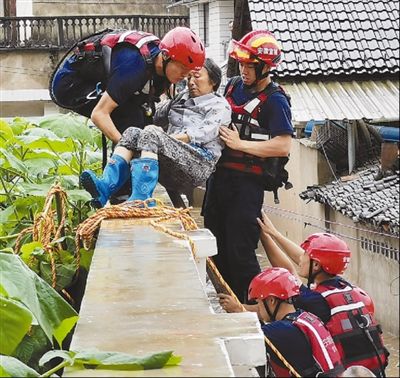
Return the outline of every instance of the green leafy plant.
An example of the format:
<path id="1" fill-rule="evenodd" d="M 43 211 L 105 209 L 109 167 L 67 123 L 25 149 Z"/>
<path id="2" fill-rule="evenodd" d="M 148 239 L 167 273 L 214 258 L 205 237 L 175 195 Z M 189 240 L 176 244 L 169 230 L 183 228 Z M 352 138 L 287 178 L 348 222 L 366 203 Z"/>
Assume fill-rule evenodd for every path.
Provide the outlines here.
<path id="1" fill-rule="evenodd" d="M 58 365 L 42 374 L 41 375 L 31 368 L 18 360 L 12 357 L 1 356 L 0 367 L 0 376 L 7 377 L 48 377 L 55 373 L 61 369 L 68 366 L 74 369 L 95 369 L 116 370 L 131 371 L 138 370 L 159 369 L 168 366 L 174 366 L 179 365 L 182 359 L 180 356 L 173 355 L 173 351 L 167 351 L 150 354 L 142 357 L 136 357 L 129 354 L 117 352 L 103 352 L 94 349 L 90 351 L 69 351 L 61 350 L 48 352 L 40 359 L 39 364 L 43 366 L 54 358 L 63 359 Z"/>

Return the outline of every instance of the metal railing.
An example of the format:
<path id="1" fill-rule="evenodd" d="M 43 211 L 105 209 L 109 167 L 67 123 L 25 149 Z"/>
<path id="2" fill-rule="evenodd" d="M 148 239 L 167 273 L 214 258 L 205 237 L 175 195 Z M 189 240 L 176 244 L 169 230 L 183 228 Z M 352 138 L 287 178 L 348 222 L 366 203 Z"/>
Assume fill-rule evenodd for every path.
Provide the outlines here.
<path id="1" fill-rule="evenodd" d="M 189 26 L 189 18 L 184 16 L 148 16 L 126 15 L 114 15 L 112 16 L 73 16 L 51 17 L 0 17 L 0 50 L 11 49 L 39 49 L 43 50 L 56 49 L 64 49 L 69 48 L 72 44 L 88 35 L 107 28 L 114 29 L 142 30 L 156 35 L 161 38 L 171 29 L 178 26 Z"/>

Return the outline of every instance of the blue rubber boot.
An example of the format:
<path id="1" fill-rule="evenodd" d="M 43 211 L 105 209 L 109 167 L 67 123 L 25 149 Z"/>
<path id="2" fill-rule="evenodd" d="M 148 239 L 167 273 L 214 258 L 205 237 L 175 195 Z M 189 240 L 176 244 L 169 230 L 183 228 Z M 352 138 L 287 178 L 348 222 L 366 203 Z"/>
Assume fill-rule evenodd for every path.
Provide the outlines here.
<path id="1" fill-rule="evenodd" d="M 96 208 L 103 208 L 110 196 L 116 192 L 126 182 L 129 177 L 130 173 L 129 165 L 124 158 L 118 155 L 114 154 L 109 160 L 105 168 L 101 177 L 97 177 L 91 170 L 87 170 L 83 171 L 80 177 L 80 182 L 84 189 L 88 191 L 93 198 L 91 202 L 91 205 Z"/>
<path id="2" fill-rule="evenodd" d="M 142 158 L 138 159 L 134 159 L 131 163 L 132 192 L 130 196 L 127 201 L 141 200 L 145 200 L 152 197 L 155 187 L 158 181 L 159 165 L 158 160 L 150 158 Z M 153 204 L 149 204 L 150 207 L 155 205 Z"/>

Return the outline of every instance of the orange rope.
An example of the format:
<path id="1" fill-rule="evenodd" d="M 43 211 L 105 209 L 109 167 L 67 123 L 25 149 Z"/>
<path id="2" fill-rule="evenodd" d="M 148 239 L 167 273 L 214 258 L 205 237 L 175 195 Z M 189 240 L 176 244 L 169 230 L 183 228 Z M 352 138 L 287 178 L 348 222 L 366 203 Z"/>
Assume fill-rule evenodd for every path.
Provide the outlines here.
<path id="1" fill-rule="evenodd" d="M 16 240 L 14 253 L 20 254 L 21 242 L 23 237 L 27 234 L 31 234 L 33 242 L 34 241 L 40 242 L 43 247 L 43 249 L 49 256 L 52 278 L 52 287 L 55 288 L 57 283 L 56 261 L 53 253 L 58 253 L 62 248 L 60 244 L 58 244 L 58 248 L 55 247 L 54 243 L 60 236 L 65 225 L 66 217 L 66 207 L 67 197 L 66 193 L 59 184 L 55 184 L 50 189 L 46 197 L 43 211 L 35 217 L 33 226 L 26 228 L 20 232 Z M 58 196 L 61 207 L 61 218 L 57 228 L 55 221 L 55 210 L 52 209 L 53 200 Z M 33 262 L 31 258 L 30 262 Z M 77 267 L 78 270 L 79 265 Z"/>
<path id="2" fill-rule="evenodd" d="M 76 254 L 79 255 L 80 242 L 82 241 L 84 248 L 88 249 L 92 242 L 94 235 L 102 220 L 106 219 L 125 218 L 152 218 L 146 222 L 157 230 L 165 233 L 177 238 L 188 240 L 193 256 L 196 260 L 195 244 L 191 238 L 187 235 L 178 231 L 173 231 L 159 223 L 174 219 L 179 219 L 186 231 L 199 229 L 196 223 L 188 213 L 190 209 L 178 209 L 164 205 L 161 201 L 151 198 L 144 201 L 140 201 L 126 202 L 120 205 L 115 205 L 100 209 L 94 214 L 78 226 L 75 239 L 76 247 Z M 211 258 L 207 258 L 207 265 L 213 272 L 218 279 L 220 283 L 239 305 L 243 312 L 247 311 L 243 305 L 221 275 Z M 265 335 L 264 338 L 265 341 L 282 362 L 295 377 L 300 377 L 296 370 L 291 366 L 279 351 Z M 157 207 L 148 207 L 147 204 L 152 201 L 156 201 Z"/>

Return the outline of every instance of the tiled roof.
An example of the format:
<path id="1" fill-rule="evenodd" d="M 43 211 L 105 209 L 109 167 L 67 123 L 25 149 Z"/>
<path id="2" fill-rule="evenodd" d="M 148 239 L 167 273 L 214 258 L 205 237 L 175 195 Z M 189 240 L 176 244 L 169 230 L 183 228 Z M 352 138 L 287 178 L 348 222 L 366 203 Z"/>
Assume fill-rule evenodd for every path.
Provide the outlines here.
<path id="1" fill-rule="evenodd" d="M 277 70 L 278 76 L 283 78 L 328 75 L 395 74 L 399 72 L 399 2 L 390 0 L 248 0 L 249 7 L 253 30 L 262 29 L 267 29 L 274 33 L 275 37 L 281 42 L 284 54 L 284 61 Z"/>
<path id="2" fill-rule="evenodd" d="M 381 231 L 387 232 L 399 236 L 399 170 L 395 171 L 393 175 L 384 178 L 375 182 L 374 177 L 378 173 L 379 167 L 375 166 L 358 173 L 355 179 L 345 182 L 335 182 L 325 185 L 306 187 L 308 188 L 299 195 L 304 200 L 314 200 L 328 205 L 357 222 L 369 224 Z"/>

